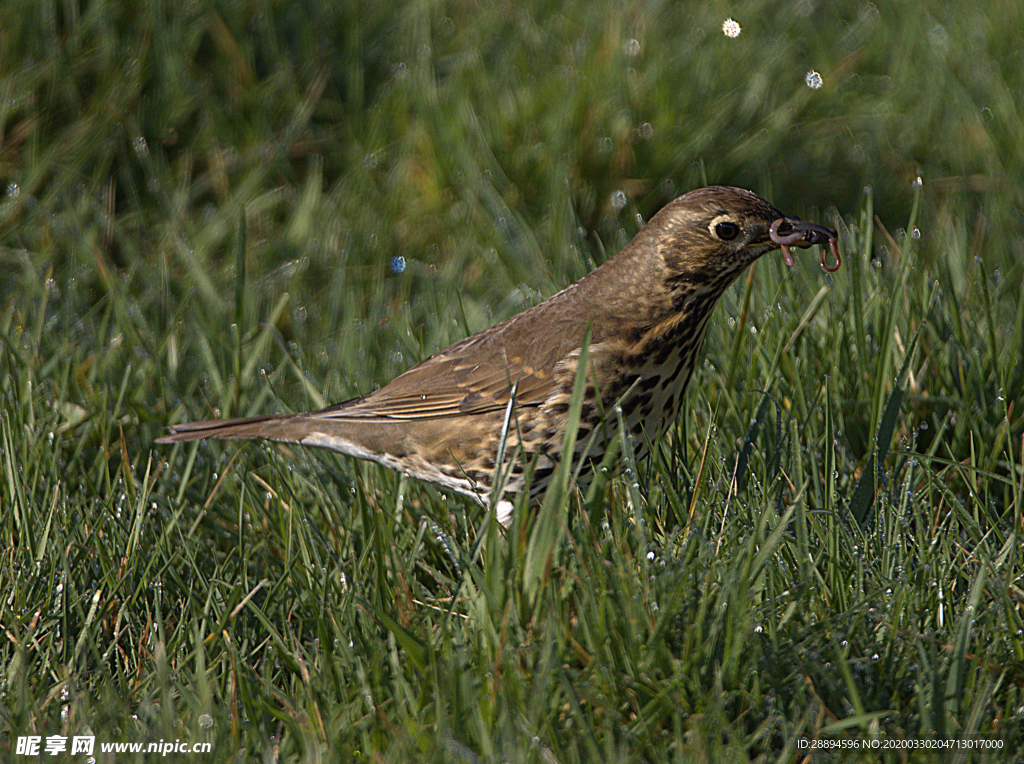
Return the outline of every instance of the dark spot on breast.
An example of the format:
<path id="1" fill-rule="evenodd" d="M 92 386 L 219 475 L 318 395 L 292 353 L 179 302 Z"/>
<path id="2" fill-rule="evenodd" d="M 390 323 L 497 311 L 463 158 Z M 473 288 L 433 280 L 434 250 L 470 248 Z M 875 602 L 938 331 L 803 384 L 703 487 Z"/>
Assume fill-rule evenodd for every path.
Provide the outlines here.
<path id="1" fill-rule="evenodd" d="M 551 404 L 550 409 L 551 413 L 555 415 L 562 415 L 567 414 L 569 407 L 569 403 L 566 401 L 559 401 Z"/>
<path id="2" fill-rule="evenodd" d="M 669 342 L 660 346 L 655 357 L 655 365 L 659 366 L 664 365 L 675 346 L 673 343 Z"/>
<path id="3" fill-rule="evenodd" d="M 676 394 L 673 399 L 673 408 L 677 413 L 683 401 L 685 393 L 686 386 L 684 381 L 684 385 L 678 389 Z"/>
<path id="4" fill-rule="evenodd" d="M 665 386 L 668 387 L 672 385 L 672 384 L 678 376 L 685 364 L 680 362 L 671 372 L 669 372 L 664 381 Z"/>
<path id="5" fill-rule="evenodd" d="M 521 443 L 524 448 L 531 449 L 535 448 L 537 443 L 540 439 L 540 433 L 534 430 L 531 434 L 522 434 Z"/>
<path id="6" fill-rule="evenodd" d="M 639 384 L 638 389 L 641 393 L 646 393 L 657 387 L 661 383 L 660 375 L 655 374 L 648 377 Z"/>

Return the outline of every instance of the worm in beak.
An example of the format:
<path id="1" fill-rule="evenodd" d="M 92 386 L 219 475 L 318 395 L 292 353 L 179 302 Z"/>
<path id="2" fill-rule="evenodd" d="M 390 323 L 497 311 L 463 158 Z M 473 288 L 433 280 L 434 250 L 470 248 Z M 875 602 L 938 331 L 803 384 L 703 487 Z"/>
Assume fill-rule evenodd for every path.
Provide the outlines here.
<path id="1" fill-rule="evenodd" d="M 823 270 L 832 274 L 841 267 L 842 261 L 838 246 L 838 236 L 835 230 L 812 223 L 793 218 L 779 218 L 772 223 L 769 230 L 769 236 L 772 242 L 780 246 L 787 265 L 792 266 L 795 262 L 791 250 L 791 246 L 807 247 L 817 244 L 825 245 L 827 243 L 835 261 L 833 266 L 827 263 L 825 247 L 822 246 L 820 263 Z"/>

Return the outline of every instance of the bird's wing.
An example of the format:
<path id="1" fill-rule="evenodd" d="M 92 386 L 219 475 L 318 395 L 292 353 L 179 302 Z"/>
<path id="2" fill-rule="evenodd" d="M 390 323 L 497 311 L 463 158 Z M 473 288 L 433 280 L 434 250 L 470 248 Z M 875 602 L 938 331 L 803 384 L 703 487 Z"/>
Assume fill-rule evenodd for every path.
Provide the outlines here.
<path id="1" fill-rule="evenodd" d="M 556 366 L 574 350 L 579 348 L 583 333 L 574 320 L 561 327 L 534 327 L 534 313 L 531 309 L 485 331 L 453 345 L 413 367 L 383 387 L 365 396 L 316 412 L 313 416 L 334 419 L 411 419 L 440 418 L 484 413 L 502 409 L 507 405 L 514 386 L 516 406 L 539 406 L 557 385 Z"/>

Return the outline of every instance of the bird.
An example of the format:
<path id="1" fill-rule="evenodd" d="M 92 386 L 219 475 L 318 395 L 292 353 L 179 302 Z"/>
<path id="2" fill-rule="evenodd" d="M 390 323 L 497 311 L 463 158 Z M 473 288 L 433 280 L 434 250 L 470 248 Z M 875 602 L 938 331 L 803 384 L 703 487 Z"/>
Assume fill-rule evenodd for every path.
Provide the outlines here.
<path id="1" fill-rule="evenodd" d="M 678 417 L 717 300 L 746 267 L 770 251 L 780 248 L 788 265 L 793 265 L 792 247 L 822 245 L 821 266 L 831 272 L 841 264 L 836 230 L 784 214 L 754 192 L 734 187 L 714 186 L 694 189 L 662 207 L 621 251 L 576 282 L 546 300 L 434 354 L 373 392 L 312 412 L 178 423 L 155 442 L 165 444 L 204 439 L 261 439 L 321 447 L 380 464 L 494 506 L 498 521 L 507 528 L 512 521 L 512 497 L 528 485 L 533 499 L 543 492 L 560 461 L 580 358 L 588 334 L 586 378 L 573 457 L 583 459 L 584 476 L 601 460 L 614 428 L 602 427 L 603 416 L 617 406 L 640 459 Z M 501 473 L 500 496 L 491 496 L 495 475 Z M 834 256 L 834 265 L 826 264 L 826 243 Z"/>

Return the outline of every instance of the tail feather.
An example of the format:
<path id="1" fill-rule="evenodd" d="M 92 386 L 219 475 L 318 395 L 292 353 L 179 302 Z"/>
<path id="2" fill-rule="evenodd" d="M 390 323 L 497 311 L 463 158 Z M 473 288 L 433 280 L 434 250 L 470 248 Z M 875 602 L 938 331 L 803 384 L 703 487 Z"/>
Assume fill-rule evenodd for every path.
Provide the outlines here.
<path id="1" fill-rule="evenodd" d="M 250 439 L 261 438 L 289 442 L 298 442 L 301 438 L 301 433 L 295 432 L 293 427 L 288 426 L 294 422 L 296 416 L 271 416 L 265 415 L 221 420 L 208 420 L 185 423 L 170 426 L 170 433 L 155 439 L 156 443 L 164 444 L 205 439 Z"/>

